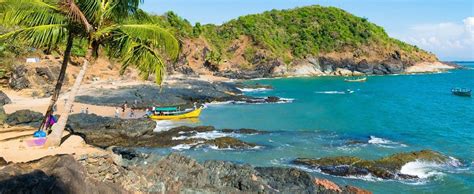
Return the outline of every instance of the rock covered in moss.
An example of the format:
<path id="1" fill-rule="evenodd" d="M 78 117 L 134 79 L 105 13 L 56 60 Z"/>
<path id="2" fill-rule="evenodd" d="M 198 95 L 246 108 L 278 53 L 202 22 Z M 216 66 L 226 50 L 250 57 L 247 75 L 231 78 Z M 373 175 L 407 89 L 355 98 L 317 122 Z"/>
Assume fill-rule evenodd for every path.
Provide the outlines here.
<path id="1" fill-rule="evenodd" d="M 438 152 L 429 150 L 423 150 L 414 152 L 400 153 L 396 154 L 376 160 L 366 160 L 355 157 L 348 156 L 332 157 L 326 157 L 318 159 L 304 158 L 299 158 L 293 161 L 294 163 L 308 166 L 319 169 L 325 173 L 338 176 L 358 176 L 371 174 L 377 177 L 385 179 L 392 179 L 397 178 L 406 179 L 419 178 L 417 177 L 400 173 L 402 166 L 410 162 L 419 160 L 438 163 L 447 163 L 450 158 Z"/>

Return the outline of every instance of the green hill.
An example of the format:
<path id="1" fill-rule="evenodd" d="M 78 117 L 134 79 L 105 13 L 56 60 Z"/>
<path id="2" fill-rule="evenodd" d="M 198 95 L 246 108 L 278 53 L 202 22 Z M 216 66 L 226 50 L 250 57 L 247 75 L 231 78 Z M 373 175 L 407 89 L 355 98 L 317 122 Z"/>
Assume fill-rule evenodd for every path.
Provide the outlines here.
<path id="1" fill-rule="evenodd" d="M 341 9 L 333 7 L 310 6 L 286 10 L 273 10 L 258 14 L 243 16 L 220 25 L 202 25 L 198 23 L 193 26 L 183 19 L 171 12 L 161 16 L 155 16 L 155 23 L 172 29 L 182 39 L 183 44 L 181 65 L 187 65 L 194 69 L 202 65 L 213 71 L 231 71 L 254 70 L 260 67 L 278 62 L 287 66 L 293 66 L 307 59 L 316 60 L 321 64 L 330 63 L 334 65 L 333 70 L 339 67 L 348 69 L 352 71 L 357 70 L 357 65 L 370 66 L 369 70 L 363 69 L 362 73 L 377 74 L 398 73 L 406 67 L 424 61 L 437 61 L 436 56 L 411 45 L 389 37 L 382 27 L 376 25 L 363 18 L 355 16 Z M 388 66 L 374 72 L 380 65 Z M 396 67 L 392 68 L 395 63 Z"/>

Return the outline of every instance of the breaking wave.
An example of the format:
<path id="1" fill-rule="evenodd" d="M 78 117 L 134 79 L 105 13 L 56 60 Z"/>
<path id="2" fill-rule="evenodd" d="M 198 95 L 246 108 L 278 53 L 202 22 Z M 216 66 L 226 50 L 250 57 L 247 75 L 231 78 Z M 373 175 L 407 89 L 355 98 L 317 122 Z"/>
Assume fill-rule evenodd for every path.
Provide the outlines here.
<path id="1" fill-rule="evenodd" d="M 406 147 L 407 147 L 407 145 L 397 142 L 396 142 L 386 139 L 374 136 L 370 136 L 370 139 L 368 141 L 369 144 L 373 144 L 382 147 L 389 148 Z"/>

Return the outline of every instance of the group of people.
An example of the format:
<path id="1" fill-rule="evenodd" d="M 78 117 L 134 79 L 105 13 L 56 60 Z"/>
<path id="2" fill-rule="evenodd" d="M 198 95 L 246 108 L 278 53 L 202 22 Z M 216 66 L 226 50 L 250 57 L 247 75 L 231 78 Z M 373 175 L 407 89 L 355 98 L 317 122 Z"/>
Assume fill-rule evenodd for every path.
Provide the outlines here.
<path id="1" fill-rule="evenodd" d="M 115 118 L 126 118 L 127 115 L 125 114 L 128 112 L 128 118 L 134 118 L 136 117 L 135 112 L 133 108 L 129 108 L 127 101 L 125 101 L 120 107 L 116 107 L 115 110 Z M 126 110 L 130 109 L 129 111 Z M 136 100 L 135 103 L 137 103 Z"/>

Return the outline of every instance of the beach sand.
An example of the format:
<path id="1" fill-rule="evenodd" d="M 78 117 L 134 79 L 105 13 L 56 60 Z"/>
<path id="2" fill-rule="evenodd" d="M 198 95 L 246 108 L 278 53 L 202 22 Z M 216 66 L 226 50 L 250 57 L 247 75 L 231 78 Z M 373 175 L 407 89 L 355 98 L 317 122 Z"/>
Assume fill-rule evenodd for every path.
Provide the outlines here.
<path id="1" fill-rule="evenodd" d="M 107 151 L 86 144 L 84 140 L 80 136 L 72 135 L 70 137 L 68 132 L 64 132 L 64 136 L 69 136 L 64 142 L 60 147 L 50 148 L 45 148 L 40 145 L 36 145 L 32 142 L 38 141 L 38 139 L 35 140 L 32 135 L 35 129 L 28 127 L 13 127 L 11 128 L 6 128 L 0 129 L 0 157 L 2 157 L 8 162 L 26 162 L 42 158 L 46 156 L 62 154 L 70 154 L 77 158 L 86 154 L 105 154 Z M 11 131 L 13 132 L 6 132 Z"/>

